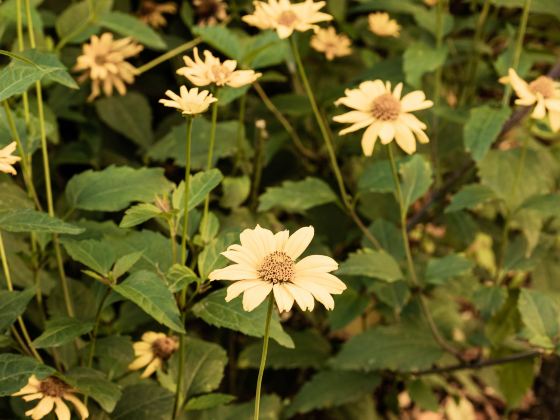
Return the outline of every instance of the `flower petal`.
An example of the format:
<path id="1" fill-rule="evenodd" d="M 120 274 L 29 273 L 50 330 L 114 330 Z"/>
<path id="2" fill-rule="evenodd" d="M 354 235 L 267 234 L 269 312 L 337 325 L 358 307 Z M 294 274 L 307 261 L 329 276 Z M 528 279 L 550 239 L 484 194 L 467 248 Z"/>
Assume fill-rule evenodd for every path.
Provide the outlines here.
<path id="1" fill-rule="evenodd" d="M 253 310 L 262 303 L 264 299 L 268 296 L 272 289 L 272 283 L 260 282 L 263 284 L 251 288 L 245 291 L 243 297 L 243 306 L 244 310 L 249 312 Z"/>
<path id="2" fill-rule="evenodd" d="M 285 288 L 283 284 L 275 284 L 273 287 L 273 291 L 276 303 L 280 312 L 287 312 L 291 310 L 294 302 L 294 298 L 291 294 L 288 289 Z"/>
<path id="3" fill-rule="evenodd" d="M 300 255 L 304 252 L 311 242 L 314 236 L 314 228 L 311 226 L 301 228 L 292 234 L 289 238 L 284 248 L 284 252 L 291 258 L 295 261 Z"/>

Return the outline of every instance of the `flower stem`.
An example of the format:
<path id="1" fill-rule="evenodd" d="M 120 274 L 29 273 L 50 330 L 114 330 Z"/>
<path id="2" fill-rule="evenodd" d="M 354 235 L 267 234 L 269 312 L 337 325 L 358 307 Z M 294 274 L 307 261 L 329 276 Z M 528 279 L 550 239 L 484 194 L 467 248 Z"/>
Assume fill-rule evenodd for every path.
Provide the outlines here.
<path id="1" fill-rule="evenodd" d="M 23 22 L 22 15 L 22 0 L 16 0 L 16 25 L 17 35 L 18 51 L 20 52 L 24 51 L 25 46 L 24 45 Z M 23 91 L 22 97 L 23 101 L 24 113 L 24 117 L 26 124 L 29 124 L 30 117 L 29 114 L 29 108 L 28 93 Z"/>
<path id="2" fill-rule="evenodd" d="M 173 58 L 178 55 L 186 51 L 191 49 L 197 45 L 201 42 L 201 38 L 196 38 L 186 43 L 182 44 L 175 48 L 169 51 L 137 68 L 137 74 L 140 75 L 166 61 Z"/>
<path id="3" fill-rule="evenodd" d="M 247 92 L 240 97 L 239 103 L 238 126 L 237 132 L 236 141 L 236 150 L 237 148 L 235 167 L 237 169 L 240 167 L 244 157 L 243 144 L 243 139 L 245 131 L 244 127 L 246 108 L 247 96 Z"/>
<path id="4" fill-rule="evenodd" d="M 308 98 L 310 102 L 316 120 L 319 127 L 326 147 L 328 152 L 333 172 L 337 181 L 342 201 L 344 206 L 354 221 L 371 243 L 377 248 L 381 248 L 380 244 L 370 231 L 363 223 L 356 212 L 352 203 L 351 197 L 347 193 L 342 174 L 336 158 L 336 155 L 331 135 L 324 118 L 319 108 L 309 81 L 296 43 L 295 36 L 290 38 L 292 52 L 295 59 L 299 74 L 302 81 Z"/>
<path id="5" fill-rule="evenodd" d="M 254 420 L 259 420 L 260 408 L 260 403 L 262 383 L 266 361 L 268 349 L 270 324 L 272 315 L 272 311 L 274 306 L 274 296 L 272 291 L 269 296 L 268 309 L 263 340 L 263 344 L 260 364 L 258 376 L 257 380 L 255 400 Z"/>
<path id="6" fill-rule="evenodd" d="M 185 359 L 185 334 L 180 334 L 179 339 L 179 347 L 178 354 L 179 358 L 175 399 L 173 408 L 173 412 L 172 419 L 177 419 L 178 415 L 183 402 L 182 388 L 183 382 Z"/>
<path id="7" fill-rule="evenodd" d="M 218 112 L 218 102 L 216 101 L 212 106 L 212 112 L 209 145 L 207 160 L 207 170 L 212 169 L 213 163 L 213 156 L 215 144 Z M 210 193 L 205 198 L 202 218 L 201 221 L 200 231 L 203 237 L 206 237 L 206 231 L 208 220 Z M 216 94 L 217 97 L 217 91 Z"/>
<path id="8" fill-rule="evenodd" d="M 112 289 L 108 287 L 102 298 L 102 299 L 97 309 L 94 323 L 94 327 L 90 343 L 90 351 L 88 356 L 87 367 L 91 368 L 93 364 L 93 360 L 95 352 L 97 336 L 98 334 L 99 326 L 104 305 L 112 290 Z"/>
<path id="9" fill-rule="evenodd" d="M 189 213 L 189 209 L 188 207 L 189 203 L 191 162 L 192 127 L 193 123 L 193 117 L 187 117 L 186 143 L 185 156 L 185 168 L 184 189 L 183 200 L 184 210 L 183 225 L 181 245 L 181 264 L 186 264 L 187 254 L 188 219 Z"/>
<path id="10" fill-rule="evenodd" d="M 393 150 L 393 143 L 389 143 L 387 147 L 393 179 L 395 184 L 396 196 L 400 210 L 400 224 L 403 243 L 405 250 L 410 281 L 410 287 L 414 289 L 419 289 L 420 285 L 417 276 L 412 256 L 408 234 L 406 220 L 407 210 L 405 207 L 396 163 Z M 460 352 L 450 345 L 446 341 L 441 334 L 429 310 L 428 305 L 420 290 L 418 296 L 421 309 L 425 319 L 435 340 L 442 349 L 462 360 Z"/>

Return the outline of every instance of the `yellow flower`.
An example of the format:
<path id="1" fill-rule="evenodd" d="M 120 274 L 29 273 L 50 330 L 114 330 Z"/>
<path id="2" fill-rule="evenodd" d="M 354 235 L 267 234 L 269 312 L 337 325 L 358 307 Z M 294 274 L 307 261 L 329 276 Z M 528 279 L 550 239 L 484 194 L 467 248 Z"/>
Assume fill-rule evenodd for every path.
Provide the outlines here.
<path id="1" fill-rule="evenodd" d="M 301 256 L 314 237 L 314 230 L 312 226 L 301 228 L 290 236 L 287 229 L 276 234 L 257 225 L 255 229 L 245 229 L 240 236 L 240 245 L 234 244 L 221 254 L 235 263 L 223 269 L 214 270 L 209 276 L 210 280 L 227 280 L 236 282 L 227 288 L 226 301 L 230 301 L 243 293 L 243 308 L 247 311 L 253 311 L 272 291 L 280 312 L 290 311 L 295 301 L 302 310 L 312 310 L 314 306 L 314 297 L 328 309 L 334 309 L 334 301 L 331 294 L 340 294 L 347 288 L 343 282 L 330 273 L 338 268 L 336 261 L 329 257 L 320 255 L 307 256 L 296 263 L 297 259 Z"/>
<path id="2" fill-rule="evenodd" d="M 139 15 L 139 19 L 155 29 L 160 28 L 166 26 L 167 22 L 166 17 L 165 19 L 164 14 L 175 14 L 177 10 L 177 5 L 172 2 L 158 3 L 154 1 L 150 0 L 143 0 L 140 7 Z"/>
<path id="3" fill-rule="evenodd" d="M 545 76 L 541 76 L 529 83 L 520 78 L 514 69 L 510 68 L 508 74 L 509 82 L 518 97 L 515 102 L 517 105 L 528 106 L 536 105 L 535 106 L 531 115 L 533 119 L 545 119 L 548 111 L 548 120 L 553 131 L 560 131 L 560 84 L 549 77 Z"/>
<path id="4" fill-rule="evenodd" d="M 166 99 L 161 99 L 158 101 L 164 105 L 164 106 L 178 109 L 184 115 L 196 115 L 205 112 L 211 104 L 217 101 L 209 91 L 204 90 L 199 92 L 198 88 L 193 88 L 189 91 L 185 85 L 180 87 L 180 96 L 169 90 L 166 91 L 166 95 L 172 100 Z"/>
<path id="5" fill-rule="evenodd" d="M 13 165 L 22 159 L 21 158 L 13 155 L 13 154 L 16 149 L 16 143 L 12 142 L 5 147 L 0 150 L 0 172 L 16 175 L 17 173 Z"/>
<path id="6" fill-rule="evenodd" d="M 126 94 L 126 87 L 125 83 L 132 84 L 138 71 L 125 59 L 137 55 L 144 47 L 133 42 L 131 38 L 125 38 L 114 41 L 112 33 L 104 33 L 99 37 L 93 35 L 90 39 L 90 43 L 82 46 L 82 54 L 78 58 L 73 71 L 86 71 L 80 76 L 79 81 L 82 82 L 89 78 L 92 82 L 92 91 L 88 99 L 90 101 L 100 95 L 101 83 L 106 96 L 111 96 L 115 87 L 121 96 Z"/>
<path id="7" fill-rule="evenodd" d="M 204 50 L 204 61 L 200 58 L 197 47 L 194 50 L 194 60 L 187 56 L 182 57 L 186 66 L 179 69 L 177 73 L 184 76 L 192 83 L 197 86 L 206 86 L 212 84 L 218 86 L 222 86 L 226 85 L 235 88 L 241 87 L 252 83 L 263 74 L 257 73 L 252 70 L 235 70 L 238 63 L 234 60 L 227 60 L 222 63 L 219 58 L 215 57 L 210 51 Z"/>
<path id="8" fill-rule="evenodd" d="M 227 11 L 227 4 L 222 0 L 193 0 L 193 4 L 198 21 L 198 25 L 203 26 L 211 26 L 215 25 L 219 22 L 226 20 L 228 16 Z"/>
<path id="9" fill-rule="evenodd" d="M 351 54 L 351 41 L 345 34 L 337 34 L 333 26 L 326 29 L 318 29 L 315 34 L 311 39 L 310 44 L 316 51 L 324 53 L 327 59 L 331 61 L 336 57 L 346 56 Z"/>
<path id="10" fill-rule="evenodd" d="M 295 4 L 291 4 L 289 0 L 268 0 L 268 2 L 260 1 L 254 1 L 255 10 L 253 14 L 247 15 L 242 18 L 245 22 L 262 30 L 271 29 L 275 30 L 281 39 L 288 38 L 295 31 L 304 32 L 311 29 L 315 30 L 319 28 L 316 23 L 332 20 L 332 16 L 318 11 L 327 4 L 323 1 L 316 2 L 309 0 Z"/>
<path id="11" fill-rule="evenodd" d="M 390 19 L 389 13 L 380 12 L 376 12 L 378 13 L 373 13 L 368 16 L 369 29 L 375 34 L 382 37 L 399 37 L 401 28 L 395 19 Z"/>
<path id="12" fill-rule="evenodd" d="M 383 144 L 388 144 L 394 139 L 401 148 L 408 154 L 414 153 L 416 149 L 416 143 L 415 138 L 422 143 L 428 143 L 429 139 L 424 132 L 426 125 L 409 112 L 430 108 L 434 104 L 426 98 L 422 91 L 414 91 L 400 98 L 403 86 L 400 82 L 391 93 L 390 81 L 385 83 L 380 80 L 362 82 L 357 89 L 347 89 L 344 97 L 337 100 L 336 105 L 343 104 L 355 110 L 334 117 L 334 121 L 353 124 L 339 132 L 340 136 L 367 127 L 362 138 L 362 146 L 365 156 L 371 156 L 378 136 Z"/>
<path id="13" fill-rule="evenodd" d="M 178 348 L 178 342 L 176 337 L 172 336 L 168 336 L 163 333 L 147 332 L 142 335 L 141 341 L 133 343 L 133 346 L 136 358 L 128 367 L 131 370 L 138 370 L 147 367 L 140 377 L 145 378 L 151 376 L 157 370 L 161 368 L 164 362 L 168 360 Z"/>
<path id="14" fill-rule="evenodd" d="M 424 2 L 427 6 L 432 7 L 436 5 L 437 5 L 438 1 L 439 0 L 424 0 Z"/>
<path id="15" fill-rule="evenodd" d="M 82 420 L 88 418 L 89 414 L 87 407 L 74 395 L 75 391 L 68 385 L 61 380 L 55 377 L 49 377 L 43 380 L 39 380 L 34 374 L 28 379 L 28 383 L 20 390 L 11 396 L 21 396 L 26 401 L 40 400 L 38 404 L 32 409 L 28 410 L 25 415 L 34 419 L 40 419 L 48 415 L 53 409 L 58 420 L 71 420 L 71 415 L 70 410 L 64 400 L 71 402 L 80 416 Z"/>

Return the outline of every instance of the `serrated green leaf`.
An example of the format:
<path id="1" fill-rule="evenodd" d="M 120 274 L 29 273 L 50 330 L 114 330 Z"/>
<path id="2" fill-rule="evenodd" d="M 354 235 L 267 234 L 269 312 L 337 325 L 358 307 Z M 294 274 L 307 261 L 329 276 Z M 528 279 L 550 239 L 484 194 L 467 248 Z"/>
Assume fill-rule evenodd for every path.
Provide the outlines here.
<path id="1" fill-rule="evenodd" d="M 124 36 L 131 37 L 138 42 L 155 50 L 162 50 L 166 48 L 166 44 L 159 34 L 146 24 L 135 17 L 125 13 L 116 11 L 103 14 L 99 19 L 99 24 L 111 30 Z"/>
<path id="2" fill-rule="evenodd" d="M 0 291 L 0 332 L 11 326 L 19 316 L 23 314 L 26 309 L 29 302 L 35 295 L 35 288 L 29 288 L 22 291 Z"/>
<path id="3" fill-rule="evenodd" d="M 222 185 L 223 191 L 223 195 L 220 200 L 220 206 L 233 209 L 239 207 L 249 196 L 251 186 L 251 182 L 248 176 L 242 176 L 238 177 L 225 177 Z"/>
<path id="4" fill-rule="evenodd" d="M 169 270 L 166 275 L 168 287 L 173 293 L 179 292 L 191 284 L 200 282 L 200 280 L 194 271 L 188 267 L 183 265 L 178 264 L 174 264 Z"/>
<path id="5" fill-rule="evenodd" d="M 55 217 L 52 217 L 45 213 L 30 209 L 20 209 L 16 210 L 0 211 L 0 230 L 12 232 L 25 232 L 48 233 L 54 233 L 74 235 L 81 233 L 84 229 L 65 222 Z"/>
<path id="6" fill-rule="evenodd" d="M 236 33 L 224 26 L 218 25 L 206 25 L 204 26 L 196 26 L 192 29 L 194 34 L 200 36 L 203 40 L 203 41 L 224 54 L 229 57 L 237 60 L 241 59 L 241 55 L 242 49 L 241 44 Z"/>
<path id="7" fill-rule="evenodd" d="M 352 253 L 346 261 L 341 264 L 337 274 L 340 275 L 354 275 L 363 276 L 380 279 L 389 282 L 397 281 L 404 277 L 397 263 L 391 255 L 384 251 L 376 251 L 367 248 L 358 253 Z"/>
<path id="8" fill-rule="evenodd" d="M 202 171 L 192 175 L 190 180 L 189 199 L 188 206 L 190 211 L 203 202 L 208 194 L 219 185 L 223 178 L 222 174 L 218 169 L 214 168 L 207 171 Z M 184 182 L 182 182 L 177 189 L 173 197 L 174 207 L 182 209 L 184 208 L 184 200 L 183 196 L 184 192 Z"/>
<path id="9" fill-rule="evenodd" d="M 90 368 L 80 367 L 75 367 L 65 373 L 64 377 L 67 383 L 78 389 L 81 393 L 94 399 L 101 407 L 106 412 L 111 413 L 114 409 L 122 394 L 120 387 L 107 379 L 104 373 Z"/>
<path id="10" fill-rule="evenodd" d="M 451 254 L 441 258 L 433 258 L 429 260 L 426 270 L 425 276 L 427 283 L 441 285 L 456 277 L 464 274 L 470 271 L 474 266 L 473 262 L 458 254 Z"/>
<path id="11" fill-rule="evenodd" d="M 536 290 L 522 289 L 519 294 L 518 307 L 521 319 L 526 329 L 525 334 L 530 342 L 534 345 L 550 349 L 554 347 L 560 331 L 560 298 L 557 296 L 550 296 Z"/>
<path id="12" fill-rule="evenodd" d="M 511 114 L 510 108 L 493 108 L 487 105 L 484 105 L 479 107 L 471 109 L 469 119 L 463 129 L 464 142 L 466 150 L 469 152 L 475 161 L 480 161 L 487 153 L 499 134 L 504 124 Z"/>
<path id="13" fill-rule="evenodd" d="M 174 395 L 169 391 L 153 383 L 141 383 L 128 386 L 123 390 L 123 394 L 111 416 L 111 420 L 168 420 L 173 409 Z"/>
<path id="14" fill-rule="evenodd" d="M 55 369 L 40 363 L 30 357 L 5 353 L 0 355 L 0 397 L 7 396 L 12 394 L 18 391 L 26 385 L 30 376 L 35 375 L 38 379 L 42 379 L 55 373 Z"/>
<path id="15" fill-rule="evenodd" d="M 417 88 L 421 87 L 422 77 L 426 73 L 434 71 L 444 64 L 447 56 L 448 51 L 446 47 L 444 47 L 437 49 L 422 42 L 414 42 L 408 46 L 403 56 L 403 67 L 406 77 L 407 83 Z"/>
<path id="16" fill-rule="evenodd" d="M 233 244 L 239 237 L 236 233 L 229 232 L 222 234 L 207 245 L 199 255 L 198 260 L 199 273 L 202 280 L 206 280 L 211 272 L 216 269 L 222 268 L 227 264 L 227 259 L 220 254 L 225 251 L 229 245 Z"/>
<path id="17" fill-rule="evenodd" d="M 446 213 L 467 209 L 472 209 L 478 205 L 496 198 L 494 192 L 486 186 L 478 184 L 468 184 L 470 185 L 463 186 L 460 191 L 453 196 L 449 205 L 445 210 Z"/>
<path id="18" fill-rule="evenodd" d="M 72 259 L 81 263 L 98 273 L 104 276 L 107 276 L 115 260 L 115 254 L 113 250 L 107 242 L 98 241 L 93 239 L 80 241 L 71 239 L 66 239 L 61 242 Z"/>
<path id="19" fill-rule="evenodd" d="M 218 393 L 212 393 L 210 394 L 203 395 L 189 399 L 185 406 L 185 410 L 187 411 L 204 410 L 215 407 L 228 404 L 237 398 L 233 395 Z"/>
<path id="20" fill-rule="evenodd" d="M 287 211 L 298 212 L 303 212 L 314 207 L 337 201 L 337 197 L 328 184 L 320 179 L 311 177 L 308 177 L 301 181 L 284 181 L 280 187 L 273 187 L 267 188 L 266 192 L 262 194 L 259 200 L 259 211 L 267 211 L 273 208 L 283 209 Z"/>
<path id="21" fill-rule="evenodd" d="M 162 212 L 159 208 L 152 204 L 146 203 L 140 203 L 126 210 L 125 214 L 119 226 L 122 228 L 128 228 L 136 226 L 145 222 L 162 214 Z"/>
<path id="22" fill-rule="evenodd" d="M 533 210 L 538 211 L 542 215 L 546 217 L 560 216 L 560 194 L 556 193 L 552 193 L 550 194 L 538 195 L 530 197 L 520 206 L 519 210 Z"/>
<path id="23" fill-rule="evenodd" d="M 399 172 L 402 178 L 401 187 L 404 207 L 407 208 L 426 193 L 432 183 L 432 170 L 429 162 L 420 155 L 416 153 L 413 157 L 399 165 Z"/>
<path id="24" fill-rule="evenodd" d="M 123 256 L 116 261 L 112 270 L 114 279 L 118 279 L 127 272 L 139 261 L 142 256 L 143 252 L 139 251 L 140 252 L 134 252 Z"/>
<path id="25" fill-rule="evenodd" d="M 0 182 L 0 190 L 3 192 L 0 196 L 0 211 L 7 211 L 25 209 L 30 209 L 34 208 L 34 204 L 29 199 L 25 191 L 18 186 L 14 183 L 10 182 Z"/>
<path id="26" fill-rule="evenodd" d="M 509 407 L 514 408 L 518 407 L 522 401 L 523 397 L 525 396 L 532 386 L 535 374 L 535 364 L 534 359 L 530 358 L 525 360 L 521 360 L 511 363 L 504 364 L 496 368 L 499 381 L 499 389 L 504 396 L 507 402 Z"/>
<path id="27" fill-rule="evenodd" d="M 504 287 L 496 286 L 491 286 L 489 287 L 482 287 L 476 291 L 473 297 L 473 302 L 478 310 L 485 320 L 494 315 L 503 305 L 507 298 L 507 291 Z"/>
<path id="28" fill-rule="evenodd" d="M 45 331 L 33 341 L 33 345 L 37 348 L 59 347 L 91 331 L 94 325 L 93 322 L 88 322 L 74 318 L 65 318 L 67 317 L 48 320 L 45 326 Z"/>

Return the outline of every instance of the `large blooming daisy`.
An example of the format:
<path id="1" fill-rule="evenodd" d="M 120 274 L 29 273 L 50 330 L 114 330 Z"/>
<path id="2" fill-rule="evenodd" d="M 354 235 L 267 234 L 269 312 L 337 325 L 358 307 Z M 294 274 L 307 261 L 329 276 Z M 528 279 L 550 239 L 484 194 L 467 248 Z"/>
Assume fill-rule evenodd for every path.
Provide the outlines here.
<path id="1" fill-rule="evenodd" d="M 320 255 L 310 255 L 296 262 L 309 245 L 315 233 L 312 226 L 301 228 L 291 235 L 285 230 L 275 234 L 257 225 L 255 229 L 245 229 L 240 236 L 240 244 L 231 245 L 222 255 L 235 263 L 223 269 L 214 270 L 209 276 L 210 280 L 227 280 L 236 282 L 227 288 L 226 301 L 230 301 L 243 293 L 243 306 L 246 311 L 251 311 L 261 304 L 272 291 L 280 312 L 291 310 L 295 300 L 302 310 L 312 310 L 314 306 L 314 297 L 328 309 L 334 309 L 332 294 L 340 294 L 347 288 L 343 282 L 330 273 L 338 268 L 338 264 L 331 257 Z"/>
<path id="2" fill-rule="evenodd" d="M 416 151 L 416 139 L 422 143 L 428 143 L 429 139 L 425 133 L 426 125 L 415 117 L 411 112 L 428 108 L 432 106 L 433 102 L 427 99 L 422 91 L 414 91 L 401 98 L 403 84 L 399 83 L 392 92 L 390 82 L 384 83 L 380 80 L 362 82 L 357 89 L 347 89 L 344 97 L 337 100 L 336 105 L 342 104 L 355 110 L 333 117 L 334 121 L 341 123 L 350 123 L 350 126 L 340 131 L 340 136 L 367 127 L 362 138 L 362 146 L 365 156 L 371 156 L 378 136 L 383 144 L 389 144 L 394 138 L 397 143 L 406 153 L 411 154 Z"/>

